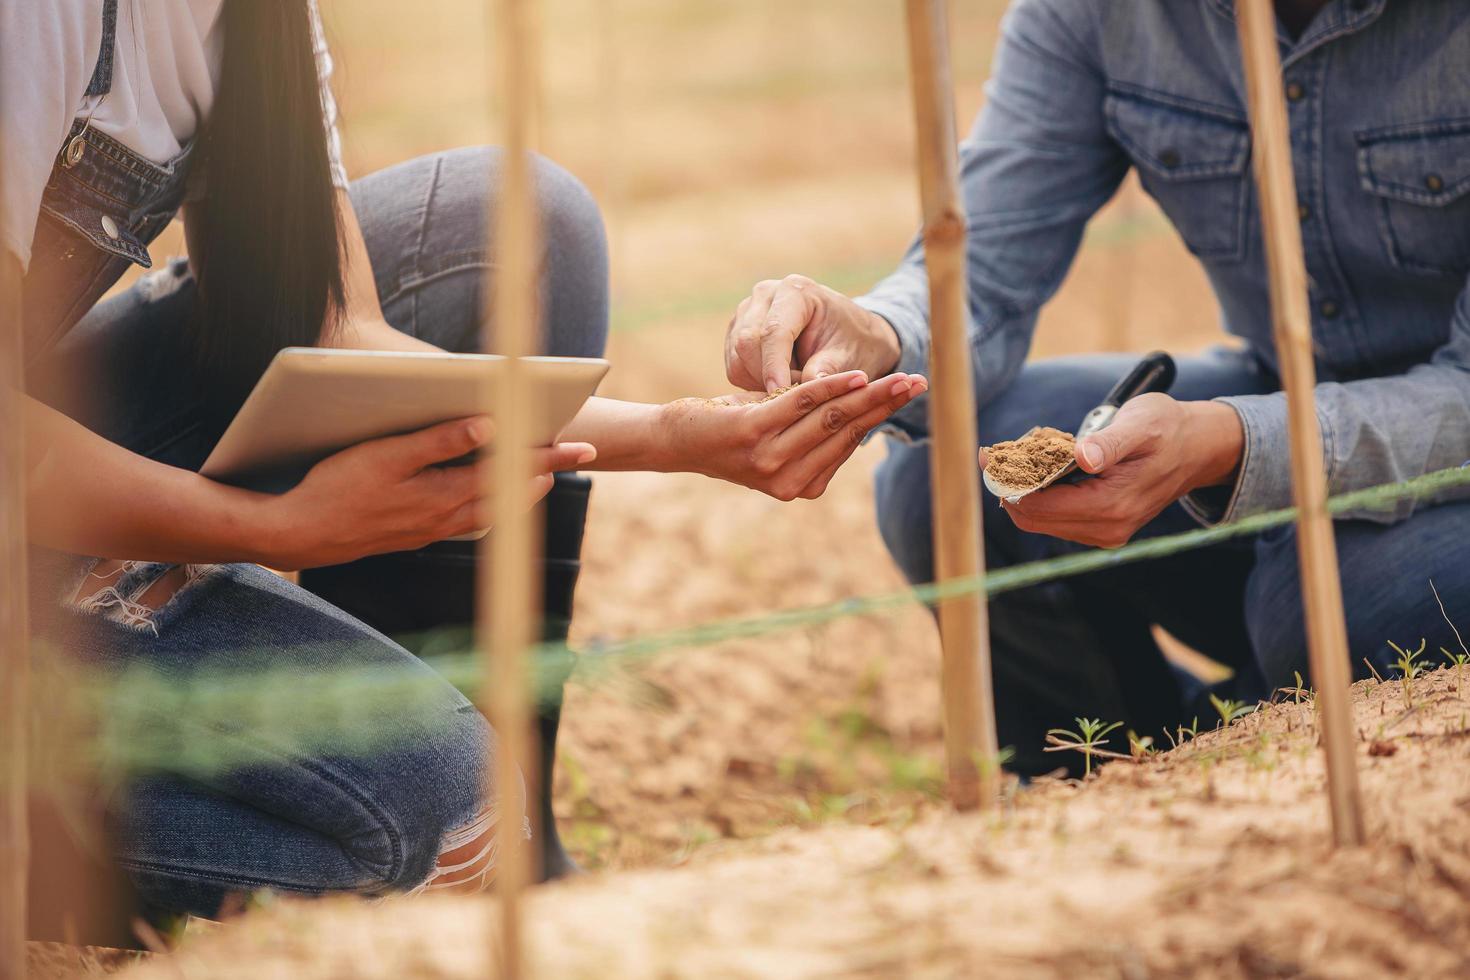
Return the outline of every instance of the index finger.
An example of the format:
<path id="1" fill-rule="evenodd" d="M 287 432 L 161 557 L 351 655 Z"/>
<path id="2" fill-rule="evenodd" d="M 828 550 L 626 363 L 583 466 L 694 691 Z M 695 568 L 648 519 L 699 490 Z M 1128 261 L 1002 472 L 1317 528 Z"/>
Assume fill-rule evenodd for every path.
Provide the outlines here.
<path id="1" fill-rule="evenodd" d="M 801 284 L 793 284 L 788 277 L 778 288 L 772 300 L 760 334 L 763 377 L 767 391 L 773 391 L 792 384 L 791 366 L 797 337 L 805 329 L 809 316 L 809 298 Z"/>
<path id="2" fill-rule="evenodd" d="M 803 383 L 760 404 L 754 410 L 764 422 L 768 423 L 774 428 L 782 430 L 799 421 L 827 401 L 867 384 L 866 374 L 861 371 L 849 371 Z"/>

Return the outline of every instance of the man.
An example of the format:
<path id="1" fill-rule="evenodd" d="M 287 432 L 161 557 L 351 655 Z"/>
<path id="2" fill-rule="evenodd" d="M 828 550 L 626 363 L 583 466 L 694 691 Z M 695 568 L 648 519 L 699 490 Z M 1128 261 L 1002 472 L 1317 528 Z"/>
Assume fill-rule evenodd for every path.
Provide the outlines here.
<path id="1" fill-rule="evenodd" d="M 1285 403 L 1277 376 L 1234 0 L 1016 0 L 1006 18 L 985 106 L 962 152 L 972 350 L 982 446 L 1044 424 L 1071 430 L 1132 363 L 1128 356 L 1083 356 L 1023 364 L 1039 309 L 1063 280 L 1087 222 L 1133 166 L 1213 282 L 1225 329 L 1245 345 L 1181 359 L 1173 395 L 1151 394 L 1126 405 L 1109 429 L 1078 444 L 1076 458 L 1093 479 L 1044 491 L 1011 506 L 985 495 L 985 548 L 991 569 L 1229 520 L 1291 503 Z M 1408 478 L 1470 460 L 1470 6 L 1451 0 L 1277 0 L 1283 73 L 1313 316 L 1324 461 L 1333 494 Z M 1150 634 L 1155 624 L 1234 669 L 1228 695 L 1252 702 L 1308 669 L 1293 528 L 1000 596 L 989 606 L 1001 742 L 1016 749 L 1015 769 L 1035 773 L 1056 763 L 1040 753 L 1045 729 L 1085 715 L 1117 720 L 1147 736 L 1200 712 L 1202 693 L 1169 667 Z M 801 276 L 761 283 L 737 311 L 726 340 L 730 380 L 757 390 L 847 368 L 921 371 L 928 356 L 927 281 L 917 242 L 897 271 L 855 302 Z M 1450 613 L 1470 628 L 1470 493 L 1427 504 L 1351 513 L 1335 525 L 1353 664 L 1386 666 L 1389 641 L 1459 649 L 1430 589 L 1432 578 Z M 887 545 L 911 582 L 932 580 L 929 473 L 926 447 L 894 442 L 876 480 L 880 523 Z M 916 440 L 926 435 L 923 399 L 894 417 L 893 428 Z"/>

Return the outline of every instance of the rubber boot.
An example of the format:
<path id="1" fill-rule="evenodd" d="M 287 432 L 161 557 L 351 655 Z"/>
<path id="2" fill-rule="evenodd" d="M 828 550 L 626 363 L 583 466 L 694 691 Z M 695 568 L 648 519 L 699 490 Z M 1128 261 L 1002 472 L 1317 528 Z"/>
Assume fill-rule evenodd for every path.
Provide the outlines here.
<path id="1" fill-rule="evenodd" d="M 558 474 L 553 488 L 546 499 L 543 599 L 543 640 L 563 644 L 567 639 L 572 617 L 574 593 L 581 567 L 580 558 L 592 480 L 576 474 Z M 565 682 L 575 666 L 574 658 L 566 657 L 556 675 L 541 687 L 545 698 L 537 710 L 540 754 L 537 781 L 542 879 L 549 881 L 582 871 L 567 854 L 560 839 L 552 804 L 556 747 Z"/>
<path id="2" fill-rule="evenodd" d="M 398 641 L 417 656 L 429 657 L 467 649 L 472 635 L 476 597 L 475 572 L 478 562 L 476 542 L 444 541 L 417 551 L 371 557 L 345 565 L 305 571 L 301 584 L 325 599 Z M 544 501 L 543 639 L 564 644 L 568 634 L 592 480 L 576 474 L 557 474 L 554 486 Z M 557 830 L 551 805 L 556 741 L 561 713 L 562 689 L 576 661 L 570 656 L 561 660 L 557 676 L 542 678 L 537 687 L 544 699 L 537 709 L 540 749 L 537 771 L 537 826 L 541 828 L 541 867 L 546 881 L 580 871 L 565 852 Z"/>

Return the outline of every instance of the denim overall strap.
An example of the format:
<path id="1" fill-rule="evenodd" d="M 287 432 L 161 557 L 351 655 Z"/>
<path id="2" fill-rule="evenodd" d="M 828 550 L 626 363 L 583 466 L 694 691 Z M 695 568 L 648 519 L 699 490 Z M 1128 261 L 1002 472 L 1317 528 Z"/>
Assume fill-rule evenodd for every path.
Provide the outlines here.
<path id="1" fill-rule="evenodd" d="M 174 158 L 162 164 L 147 160 L 123 144 L 90 126 L 88 116 L 75 120 L 59 152 L 43 196 L 30 265 L 22 288 L 26 362 L 28 369 L 80 320 L 131 265 L 151 268 L 148 245 L 174 217 L 185 197 L 192 141 Z M 105 97 L 113 85 L 118 0 L 103 0 L 103 33 L 101 50 L 86 94 Z"/>
<path id="2" fill-rule="evenodd" d="M 102 38 L 98 61 L 85 95 L 90 96 L 101 96 L 110 93 L 113 80 L 113 67 L 116 42 L 116 31 L 118 0 L 103 0 L 103 25 Z"/>

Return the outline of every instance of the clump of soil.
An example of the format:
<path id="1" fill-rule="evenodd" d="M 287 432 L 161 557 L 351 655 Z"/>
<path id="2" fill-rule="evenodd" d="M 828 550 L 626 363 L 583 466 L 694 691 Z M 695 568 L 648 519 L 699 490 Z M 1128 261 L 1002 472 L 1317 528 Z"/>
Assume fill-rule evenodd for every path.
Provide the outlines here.
<path id="1" fill-rule="evenodd" d="M 1070 462 L 1074 456 L 1075 437 L 1071 434 L 1051 427 L 1043 427 L 1027 434 L 1020 439 L 1000 442 L 986 449 L 987 458 L 986 469 L 994 481 L 1019 490 L 1033 489 L 1043 483 L 1050 475 Z"/>

